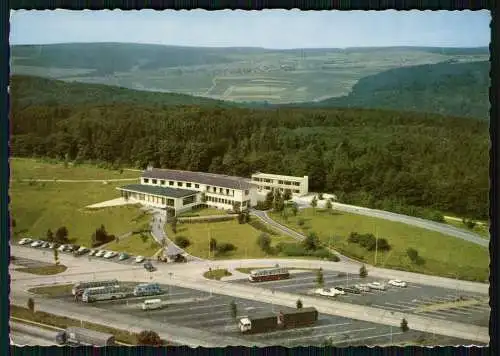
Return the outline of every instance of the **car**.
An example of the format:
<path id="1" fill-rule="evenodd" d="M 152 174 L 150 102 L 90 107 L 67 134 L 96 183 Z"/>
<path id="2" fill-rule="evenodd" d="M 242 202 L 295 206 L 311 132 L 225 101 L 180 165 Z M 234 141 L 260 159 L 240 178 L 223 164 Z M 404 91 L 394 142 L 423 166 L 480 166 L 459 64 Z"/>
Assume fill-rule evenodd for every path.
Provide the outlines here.
<path id="1" fill-rule="evenodd" d="M 99 250 L 92 249 L 91 251 L 90 249 L 89 256 L 94 256 L 97 252 Z"/>
<path id="2" fill-rule="evenodd" d="M 70 245 L 66 245 L 66 247 L 64 251 L 72 252 L 77 249 L 74 247 L 76 246 Z"/>
<path id="3" fill-rule="evenodd" d="M 357 284 L 353 287 L 356 289 L 360 291 L 361 292 L 369 292 L 371 289 L 369 285 L 367 284 Z"/>
<path id="4" fill-rule="evenodd" d="M 73 252 L 73 255 L 76 256 L 80 256 L 85 254 L 89 252 L 89 249 L 85 247 L 80 247 L 79 249 Z"/>
<path id="5" fill-rule="evenodd" d="M 43 242 L 41 241 L 37 241 L 39 240 L 35 241 L 31 243 L 31 247 L 36 247 L 34 248 L 42 246 Z"/>
<path id="6" fill-rule="evenodd" d="M 335 288 L 321 288 L 315 290 L 315 294 L 322 295 L 320 296 L 334 297 L 338 295 L 342 295 L 346 293 Z"/>
<path id="7" fill-rule="evenodd" d="M 64 245 L 61 245 L 58 247 L 58 251 L 64 252 L 67 248 L 67 245 L 66 244 L 62 244 Z"/>
<path id="8" fill-rule="evenodd" d="M 48 242 L 43 242 L 41 246 L 43 248 L 49 248 L 50 247 L 50 243 Z"/>
<path id="9" fill-rule="evenodd" d="M 154 267 L 150 261 L 147 262 L 143 264 L 144 267 L 147 271 L 152 272 L 156 270 L 156 268 Z"/>
<path id="10" fill-rule="evenodd" d="M 34 241 L 30 238 L 22 238 L 18 243 L 21 245 L 29 244 L 33 242 Z"/>
<path id="11" fill-rule="evenodd" d="M 58 247 L 58 245 L 56 243 L 52 242 L 50 242 L 48 248 L 50 249 L 54 249 Z"/>
<path id="12" fill-rule="evenodd" d="M 390 280 L 388 283 L 388 284 L 396 287 L 400 287 L 404 288 L 407 287 L 407 283 L 401 280 Z"/>
<path id="13" fill-rule="evenodd" d="M 125 253 L 121 253 L 119 256 L 119 259 L 120 261 L 128 259 L 130 257 L 129 255 Z"/>
<path id="14" fill-rule="evenodd" d="M 386 285 L 383 283 L 377 282 L 373 282 L 368 284 L 370 288 L 378 290 L 384 290 L 386 289 Z"/>
<path id="15" fill-rule="evenodd" d="M 136 264 L 137 263 L 140 263 L 144 261 L 146 259 L 142 256 L 137 256 L 135 259 Z"/>
<path id="16" fill-rule="evenodd" d="M 335 287 L 337 290 L 345 292 L 345 293 L 360 294 L 360 290 L 357 289 L 353 287 L 348 287 L 339 286 Z"/>
<path id="17" fill-rule="evenodd" d="M 104 258 L 108 259 L 113 258 L 117 255 L 117 253 L 113 251 L 108 251 L 104 256 Z"/>
<path id="18" fill-rule="evenodd" d="M 107 252 L 108 251 L 102 250 L 98 250 L 95 255 L 96 257 L 100 257 L 104 256 Z"/>

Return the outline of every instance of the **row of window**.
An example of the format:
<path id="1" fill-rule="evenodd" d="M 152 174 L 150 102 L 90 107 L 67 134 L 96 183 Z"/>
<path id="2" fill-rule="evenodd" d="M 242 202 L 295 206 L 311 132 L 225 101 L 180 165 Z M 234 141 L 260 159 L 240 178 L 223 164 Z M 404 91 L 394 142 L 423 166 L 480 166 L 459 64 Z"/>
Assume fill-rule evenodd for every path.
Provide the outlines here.
<path id="1" fill-rule="evenodd" d="M 224 194 L 230 196 L 234 196 L 234 190 L 230 189 L 219 188 L 217 192 L 217 187 L 207 186 L 206 187 L 206 191 L 208 192 L 220 194 Z M 193 183 L 189 182 L 184 183 L 184 182 L 177 181 L 177 187 L 183 188 L 185 183 L 185 188 L 191 188 L 193 187 Z M 166 181 L 164 180 L 159 180 L 159 184 L 160 186 L 164 186 L 166 185 Z M 151 183 L 155 185 L 158 185 L 158 180 L 156 179 L 151 179 Z M 171 186 L 175 186 L 175 182 L 173 181 L 168 181 L 168 185 Z M 194 183 L 194 188 L 199 189 L 200 187 L 199 183 Z M 149 183 L 149 179 L 147 178 L 143 178 L 143 182 L 147 184 Z M 245 190 L 245 195 L 249 195 L 249 190 Z"/>
<path id="2" fill-rule="evenodd" d="M 278 191 L 283 192 L 286 190 L 283 188 L 274 188 L 267 186 L 263 187 L 259 187 L 259 191 L 262 191 L 264 189 L 269 191 L 273 190 L 271 191 L 280 190 Z M 296 194 L 300 193 L 300 191 L 301 190 L 295 189 L 290 191 L 293 193 L 297 193 Z"/>
<path id="3" fill-rule="evenodd" d="M 236 202 L 233 200 L 225 199 L 223 198 L 207 196 L 207 202 L 222 203 L 224 204 L 234 206 L 232 205 Z M 250 201 L 243 201 L 241 205 L 244 207 L 250 206 Z"/>
<path id="4" fill-rule="evenodd" d="M 278 184 L 283 185 L 289 185 L 300 186 L 300 182 L 278 180 Z M 270 179 L 262 178 L 253 178 L 254 181 L 261 182 L 270 183 L 274 183 L 274 180 Z"/>

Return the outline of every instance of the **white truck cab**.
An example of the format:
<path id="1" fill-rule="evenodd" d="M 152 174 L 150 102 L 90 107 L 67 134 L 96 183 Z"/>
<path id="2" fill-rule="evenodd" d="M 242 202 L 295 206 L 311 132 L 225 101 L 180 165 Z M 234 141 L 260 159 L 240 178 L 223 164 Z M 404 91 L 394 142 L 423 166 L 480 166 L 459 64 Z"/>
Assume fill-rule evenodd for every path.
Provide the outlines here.
<path id="1" fill-rule="evenodd" d="M 252 327 L 250 319 L 248 317 L 244 317 L 240 319 L 239 323 L 239 327 L 241 332 L 245 332 L 251 330 L 251 326 Z"/>

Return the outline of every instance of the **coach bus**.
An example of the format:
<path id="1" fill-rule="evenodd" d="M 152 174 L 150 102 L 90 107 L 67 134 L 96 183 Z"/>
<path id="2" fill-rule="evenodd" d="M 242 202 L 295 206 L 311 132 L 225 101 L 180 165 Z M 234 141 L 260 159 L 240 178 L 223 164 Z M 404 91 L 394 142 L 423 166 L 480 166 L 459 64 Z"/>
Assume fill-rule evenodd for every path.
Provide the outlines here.
<path id="1" fill-rule="evenodd" d="M 115 279 L 113 280 L 92 281 L 86 282 L 79 282 L 75 284 L 74 285 L 72 289 L 72 294 L 75 295 L 81 295 L 85 289 L 90 288 L 109 286 L 119 286 L 119 281 Z"/>
<path id="2" fill-rule="evenodd" d="M 88 303 L 105 300 L 110 300 L 126 298 L 129 293 L 124 289 L 119 287 L 113 286 L 107 286 L 101 287 L 89 288 L 85 289 L 82 295 L 82 301 Z"/>
<path id="3" fill-rule="evenodd" d="M 275 268 L 255 270 L 251 272 L 248 278 L 250 282 L 259 282 L 276 280 L 285 279 L 289 278 L 290 276 L 288 269 L 283 267 L 277 267 Z"/>

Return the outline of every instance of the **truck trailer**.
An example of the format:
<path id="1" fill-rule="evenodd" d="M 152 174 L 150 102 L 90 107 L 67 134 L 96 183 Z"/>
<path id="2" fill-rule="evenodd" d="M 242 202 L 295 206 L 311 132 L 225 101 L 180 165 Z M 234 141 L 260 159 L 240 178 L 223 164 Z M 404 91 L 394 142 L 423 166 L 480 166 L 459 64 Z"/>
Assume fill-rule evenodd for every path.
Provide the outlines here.
<path id="1" fill-rule="evenodd" d="M 104 333 L 91 330 L 83 328 L 74 327 L 70 327 L 56 334 L 56 342 L 60 345 L 66 344 L 67 345 L 83 345 L 106 346 L 110 346 L 115 345 L 115 338 L 113 334 Z"/>
<path id="2" fill-rule="evenodd" d="M 271 313 L 252 316 L 247 316 L 240 318 L 238 326 L 241 333 L 259 333 L 291 328 L 313 325 L 318 320 L 318 312 L 313 306 L 308 308 L 302 308 L 287 312 Z"/>

